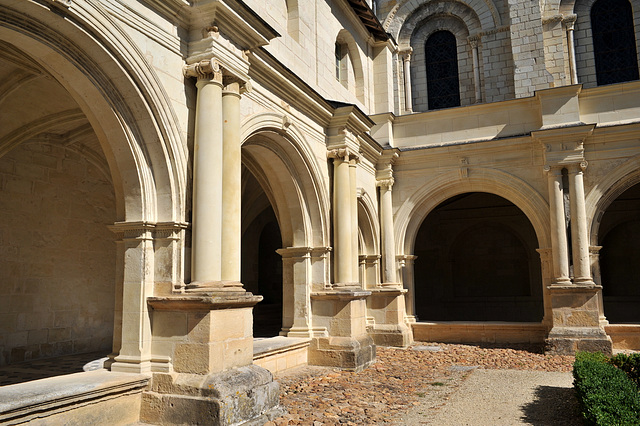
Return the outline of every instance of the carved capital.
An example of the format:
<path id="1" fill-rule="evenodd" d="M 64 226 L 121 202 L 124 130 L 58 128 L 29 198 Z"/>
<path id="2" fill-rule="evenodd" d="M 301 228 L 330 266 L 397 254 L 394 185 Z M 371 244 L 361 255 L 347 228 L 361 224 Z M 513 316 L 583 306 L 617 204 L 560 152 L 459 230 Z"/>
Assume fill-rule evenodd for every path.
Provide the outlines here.
<path id="1" fill-rule="evenodd" d="M 387 189 L 391 189 L 395 182 L 395 180 L 392 176 L 388 178 L 381 179 L 377 179 L 376 184 L 376 186 L 381 187 L 386 187 Z"/>
<path id="2" fill-rule="evenodd" d="M 358 161 L 359 159 L 358 155 L 356 154 L 348 148 L 343 148 L 335 149 L 327 151 L 327 159 L 341 159 L 348 162 L 348 161 L 353 160 Z"/>
<path id="3" fill-rule="evenodd" d="M 223 82 L 223 76 L 221 63 L 215 58 L 202 60 L 196 63 L 187 65 L 183 67 L 183 75 L 188 78 L 193 77 L 197 78 L 199 80 L 212 80 L 222 84 Z"/>

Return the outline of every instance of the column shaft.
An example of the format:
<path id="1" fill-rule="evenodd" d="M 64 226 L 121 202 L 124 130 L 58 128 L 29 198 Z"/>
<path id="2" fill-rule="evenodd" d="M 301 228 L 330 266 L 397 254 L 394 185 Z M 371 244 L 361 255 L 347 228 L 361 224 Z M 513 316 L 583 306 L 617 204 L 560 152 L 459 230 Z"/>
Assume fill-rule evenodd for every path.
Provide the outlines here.
<path id="1" fill-rule="evenodd" d="M 474 77 L 475 93 L 476 103 L 482 102 L 482 97 L 480 85 L 480 78 L 479 61 L 478 44 L 477 40 L 472 43 L 472 59 L 473 63 Z"/>
<path id="2" fill-rule="evenodd" d="M 578 84 L 576 60 L 574 40 L 574 24 L 572 21 L 567 27 L 567 38 L 569 58 L 570 62 L 571 80 L 571 84 Z"/>
<path id="3" fill-rule="evenodd" d="M 221 254 L 222 264 L 221 277 L 223 281 L 240 282 L 241 240 L 241 152 L 240 125 L 240 87 L 238 81 L 228 84 L 222 94 L 223 124 L 223 148 L 222 207 L 222 245 L 223 249 Z"/>
<path id="4" fill-rule="evenodd" d="M 410 53 L 406 53 L 403 59 L 404 89 L 405 87 L 405 110 L 408 112 L 412 112 L 412 91 L 411 84 L 410 57 Z"/>
<path id="5" fill-rule="evenodd" d="M 396 260 L 393 221 L 392 202 L 392 195 L 391 184 L 385 184 L 380 186 L 380 213 L 382 241 L 383 273 L 383 284 L 397 283 L 396 270 Z"/>
<path id="6" fill-rule="evenodd" d="M 569 167 L 569 180 L 571 211 L 571 223 L 572 245 L 574 272 L 574 283 L 592 283 L 590 268 L 589 242 L 584 192 L 583 172 L 579 165 L 573 165 Z"/>
<path id="7" fill-rule="evenodd" d="M 552 248 L 553 256 L 553 271 L 554 275 L 553 280 L 553 284 L 566 284 L 570 282 L 569 277 L 568 247 L 567 242 L 567 236 L 565 226 L 565 219 L 563 203 L 563 195 L 562 174 L 561 169 L 556 167 L 549 170 L 548 175 L 549 196 L 550 208 L 550 217 Z"/>
<path id="8" fill-rule="evenodd" d="M 194 140 L 194 160 L 192 222 L 192 282 L 215 282 L 221 280 L 222 204 L 222 187 L 223 169 L 222 165 L 223 149 L 222 96 L 222 78 L 216 74 L 214 78 L 198 78 L 197 86 L 198 90 L 197 97 Z"/>
<path id="9" fill-rule="evenodd" d="M 351 252 L 352 274 L 352 279 L 355 283 L 359 281 L 359 274 L 358 261 L 359 257 L 358 220 L 357 182 L 357 159 L 351 159 L 349 163 L 350 185 L 349 191 L 350 193 L 351 230 Z"/>
<path id="10" fill-rule="evenodd" d="M 352 247 L 351 214 L 350 177 L 348 155 L 345 157 L 338 157 L 334 159 L 334 240 L 335 250 L 334 254 L 335 266 L 335 275 L 334 280 L 337 284 L 346 285 L 352 282 L 353 269 L 352 264 Z"/>

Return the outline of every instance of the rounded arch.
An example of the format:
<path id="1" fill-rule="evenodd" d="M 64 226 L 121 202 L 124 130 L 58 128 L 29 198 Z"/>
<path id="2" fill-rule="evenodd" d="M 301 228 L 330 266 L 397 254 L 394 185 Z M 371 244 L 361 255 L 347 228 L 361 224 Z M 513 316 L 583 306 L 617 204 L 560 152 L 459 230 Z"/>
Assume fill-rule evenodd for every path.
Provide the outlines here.
<path id="1" fill-rule="evenodd" d="M 336 45 L 346 46 L 346 52 L 342 52 L 343 59 L 349 61 L 343 65 L 348 66 L 350 65 L 353 72 L 353 81 L 348 80 L 348 71 L 344 73 L 345 80 L 341 75 L 339 79 L 343 85 L 353 93 L 360 102 L 364 103 L 365 99 L 364 86 L 365 77 L 364 79 L 363 63 L 360 50 L 355 40 L 349 31 L 343 29 L 338 32 L 336 39 Z M 343 64 L 340 64 L 341 68 Z"/>
<path id="2" fill-rule="evenodd" d="M 328 190 L 322 184 L 318 165 L 300 132 L 287 116 L 275 113 L 266 113 L 252 116 L 243 122 L 241 132 L 243 143 L 243 162 L 256 178 L 265 190 L 278 219 L 282 234 L 282 242 L 285 247 L 325 247 L 329 240 L 329 221 L 327 216 L 329 211 Z"/>
<path id="3" fill-rule="evenodd" d="M 426 184 L 408 198 L 399 208 L 395 217 L 395 235 L 400 236 L 397 240 L 397 254 L 412 254 L 417 234 L 422 223 L 429 213 L 443 202 L 452 197 L 466 192 L 484 192 L 500 196 L 517 206 L 526 216 L 534 228 L 540 249 L 549 246 L 550 237 L 549 232 L 549 207 L 547 202 L 536 190 L 523 180 L 507 173 L 496 170 L 473 168 L 468 178 L 461 178 L 457 171 L 447 172 Z"/>
<path id="4" fill-rule="evenodd" d="M 183 221 L 187 176 L 187 150 L 177 125 L 178 121 L 155 73 L 137 47 L 96 0 L 82 2 L 75 2 L 61 12 L 53 11 L 30 2 L 15 2 L 9 7 L 0 5 L 0 39 L 13 45 L 30 56 L 64 87 L 77 103 L 94 130 L 107 159 L 114 184 L 118 221 Z"/>
<path id="5" fill-rule="evenodd" d="M 425 1 L 417 7 L 414 1 L 404 0 L 396 5 L 389 13 L 384 25 L 388 32 L 392 34 L 398 40 L 400 40 L 400 32 L 411 15 L 419 12 L 422 8 L 439 7 L 461 7 L 456 5 L 457 3 L 468 10 L 471 10 L 476 17 L 483 17 L 479 20 L 480 28 L 484 31 L 502 26 L 502 19 L 498 10 L 495 4 L 492 0 L 471 0 L 467 2 L 442 2 L 451 4 L 447 5 L 436 3 L 430 3 Z"/>
<path id="6" fill-rule="evenodd" d="M 380 239 L 380 227 L 377 218 L 375 203 L 369 193 L 362 191 L 358 198 L 358 228 L 360 245 L 361 249 L 360 254 L 364 254 L 371 255 L 380 253 L 379 243 Z"/>
<path id="7" fill-rule="evenodd" d="M 459 22 L 454 26 L 463 27 L 467 37 L 482 30 L 482 25 L 478 16 L 475 11 L 463 3 L 439 1 L 439 2 L 428 3 L 423 5 L 411 13 L 403 23 L 398 36 L 398 41 L 399 45 L 409 45 L 415 34 L 423 28 L 428 22 L 438 18 L 446 18 Z M 450 29 L 449 27 L 437 27 L 430 29 L 429 33 L 439 30 Z M 428 34 L 420 34 L 428 38 Z"/>
<path id="8" fill-rule="evenodd" d="M 596 246 L 598 245 L 599 238 L 598 234 L 602 218 L 607 209 L 612 203 L 616 199 L 625 191 L 640 182 L 640 155 L 636 155 L 626 161 L 601 180 L 590 190 L 585 199 L 587 219 L 590 224 L 590 244 Z"/>

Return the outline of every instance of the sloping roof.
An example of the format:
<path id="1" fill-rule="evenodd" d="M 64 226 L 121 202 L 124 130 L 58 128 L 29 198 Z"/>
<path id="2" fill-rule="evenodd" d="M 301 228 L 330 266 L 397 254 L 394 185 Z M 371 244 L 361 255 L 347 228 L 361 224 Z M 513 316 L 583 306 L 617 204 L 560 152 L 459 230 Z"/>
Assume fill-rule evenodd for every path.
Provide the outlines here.
<path id="1" fill-rule="evenodd" d="M 347 0 L 349 4 L 370 33 L 379 41 L 387 41 L 390 37 L 384 29 L 382 25 L 366 2 L 366 0 Z"/>

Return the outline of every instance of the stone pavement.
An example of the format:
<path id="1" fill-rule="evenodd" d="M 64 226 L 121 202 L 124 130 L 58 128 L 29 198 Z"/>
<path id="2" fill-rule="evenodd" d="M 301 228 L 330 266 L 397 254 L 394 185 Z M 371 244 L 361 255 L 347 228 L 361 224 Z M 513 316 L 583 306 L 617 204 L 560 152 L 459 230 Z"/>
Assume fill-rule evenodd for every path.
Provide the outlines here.
<path id="1" fill-rule="evenodd" d="M 507 424 L 526 424 L 528 418 L 535 419 L 538 411 L 547 409 L 544 397 L 556 391 L 570 399 L 568 391 L 560 389 L 569 383 L 573 357 L 544 355 L 539 347 L 524 345 L 514 347 L 459 345 L 432 343 L 417 343 L 408 349 L 378 348 L 378 359 L 374 365 L 359 373 L 355 373 L 320 367 L 307 367 L 283 373 L 276 378 L 281 384 L 281 404 L 288 410 L 288 414 L 273 421 L 273 425 L 305 425 L 344 424 L 348 425 L 377 424 L 424 424 L 432 419 L 446 420 L 438 416 L 459 391 L 468 393 L 485 386 L 472 381 L 467 389 L 465 379 L 496 381 L 497 389 L 511 389 L 507 392 L 495 392 L 489 388 L 476 394 L 475 405 L 503 404 L 500 400 L 482 401 L 482 395 L 508 395 L 514 403 L 517 395 L 522 395 L 520 406 L 513 408 Z M 522 380 L 507 372 L 503 382 L 485 375 L 488 369 L 499 376 L 506 371 L 518 370 L 531 375 L 533 381 Z M 559 383 L 542 379 L 545 375 L 536 376 L 533 372 L 550 372 L 565 373 Z M 485 423 L 476 415 L 469 424 L 499 424 L 490 419 Z M 539 394 L 535 382 L 541 380 Z M 508 386 L 512 381 L 514 386 L 524 386 L 512 389 Z M 460 399 L 470 398 L 461 392 Z M 536 425 L 572 423 L 541 423 Z M 478 411 L 471 407 L 471 413 Z"/>

